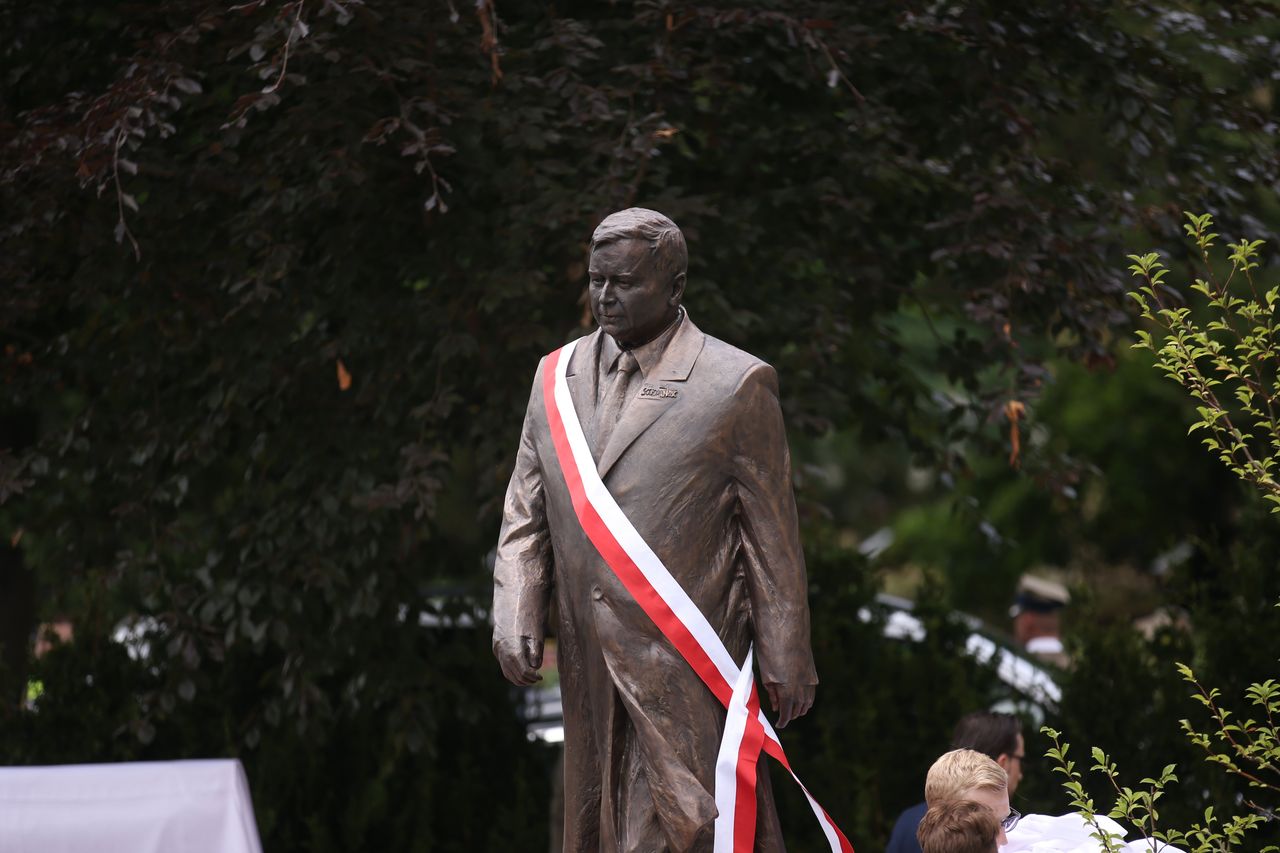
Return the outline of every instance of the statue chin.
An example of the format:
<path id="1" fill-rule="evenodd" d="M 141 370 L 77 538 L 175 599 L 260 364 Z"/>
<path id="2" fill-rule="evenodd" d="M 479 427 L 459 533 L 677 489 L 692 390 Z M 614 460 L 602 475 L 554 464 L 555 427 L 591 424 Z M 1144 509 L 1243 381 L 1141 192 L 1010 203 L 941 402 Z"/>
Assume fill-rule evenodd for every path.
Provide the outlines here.
<path id="1" fill-rule="evenodd" d="M 618 324 L 612 321 L 608 318 L 597 318 L 597 323 L 604 332 L 621 344 L 620 335 L 625 336 L 625 330 Z"/>

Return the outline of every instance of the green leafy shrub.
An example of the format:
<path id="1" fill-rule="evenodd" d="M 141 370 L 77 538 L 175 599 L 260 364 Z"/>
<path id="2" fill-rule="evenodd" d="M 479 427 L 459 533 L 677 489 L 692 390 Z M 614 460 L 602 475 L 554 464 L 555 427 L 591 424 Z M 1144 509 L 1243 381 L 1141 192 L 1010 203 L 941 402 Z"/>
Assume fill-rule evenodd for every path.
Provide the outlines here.
<path id="1" fill-rule="evenodd" d="M 1136 346 L 1155 353 L 1157 367 L 1184 388 L 1197 403 L 1198 418 L 1188 431 L 1207 430 L 1202 443 L 1240 478 L 1256 488 L 1280 513 L 1280 484 L 1274 472 L 1280 456 L 1280 343 L 1276 338 L 1275 306 L 1280 297 L 1280 284 L 1264 291 L 1252 274 L 1259 266 L 1259 248 L 1264 241 L 1247 239 L 1228 244 L 1230 269 L 1224 276 L 1217 274 L 1209 252 L 1217 239 L 1211 215 L 1185 214 L 1189 221 L 1184 227 L 1198 251 L 1203 277 L 1196 277 L 1189 289 L 1203 296 L 1210 316 L 1202 321 L 1164 281 L 1170 271 L 1155 253 L 1130 256 L 1132 273 L 1145 281 L 1131 296 L 1139 305 L 1142 317 L 1161 329 L 1160 339 L 1140 329 Z"/>
<path id="2" fill-rule="evenodd" d="M 1159 337 L 1140 329 L 1135 347 L 1153 352 L 1158 369 L 1181 386 L 1196 403 L 1197 418 L 1187 432 L 1207 431 L 1201 443 L 1229 469 L 1280 511 L 1280 485 L 1273 474 L 1280 455 L 1280 386 L 1277 374 L 1280 357 L 1274 314 L 1280 286 L 1264 291 L 1254 277 L 1262 241 L 1245 239 L 1228 245 L 1230 269 L 1224 276 L 1217 275 L 1210 252 L 1217 239 L 1211 215 L 1186 214 L 1185 230 L 1195 247 L 1203 277 L 1195 277 L 1188 290 L 1202 295 L 1205 304 L 1195 311 L 1165 280 L 1170 272 L 1156 253 L 1129 256 L 1131 272 L 1145 282 L 1132 295 L 1145 319 L 1159 329 Z M 1210 802 L 1197 820 L 1183 813 L 1170 822 L 1158 804 L 1177 777 L 1177 763 L 1167 763 L 1133 787 L 1123 784 L 1113 756 L 1094 745 L 1090 771 L 1105 779 L 1112 805 L 1104 814 L 1127 821 L 1147 836 L 1201 853 L 1243 849 L 1280 850 L 1258 836 L 1275 816 L 1275 802 L 1258 802 L 1257 793 L 1280 794 L 1280 687 L 1273 678 L 1252 681 L 1241 691 L 1255 716 L 1245 716 L 1222 705 L 1223 690 L 1202 684 L 1191 665 L 1174 663 L 1181 680 L 1195 688 L 1192 697 L 1208 711 L 1211 728 L 1205 730 L 1186 718 L 1179 721 L 1187 745 L 1202 753 L 1208 765 L 1221 771 L 1216 779 L 1201 780 L 1201 798 L 1228 804 L 1220 809 Z M 1274 599 L 1275 530 L 1259 529 L 1251 546 L 1262 544 L 1260 554 L 1238 544 L 1225 571 L 1200 573 L 1197 584 L 1216 589 L 1216 603 L 1188 609 L 1196 621 L 1190 635 L 1179 637 L 1178 651 L 1213 660 L 1215 676 L 1241 671 L 1240 658 L 1264 655 L 1274 664 L 1273 613 L 1257 612 L 1261 602 Z M 1074 808 L 1094 829 L 1093 835 L 1108 852 L 1119 849 L 1118 840 L 1096 821 L 1099 812 L 1058 731 L 1047 727 L 1042 731 L 1054 742 L 1048 753 Z M 1220 619 L 1222 610 L 1246 611 L 1227 621 Z M 1166 744 L 1163 759 L 1186 750 Z M 1228 778 L 1245 783 L 1246 790 L 1224 786 Z M 1241 804 L 1251 811 L 1221 818 Z M 1119 703 L 1132 714 L 1140 705 Z M 1088 739 L 1120 744 L 1115 737 Z M 1223 653 L 1222 645 L 1229 636 L 1231 651 Z M 1254 637 L 1243 635 L 1253 625 Z M 1168 828 L 1178 822 L 1187 829 Z"/>

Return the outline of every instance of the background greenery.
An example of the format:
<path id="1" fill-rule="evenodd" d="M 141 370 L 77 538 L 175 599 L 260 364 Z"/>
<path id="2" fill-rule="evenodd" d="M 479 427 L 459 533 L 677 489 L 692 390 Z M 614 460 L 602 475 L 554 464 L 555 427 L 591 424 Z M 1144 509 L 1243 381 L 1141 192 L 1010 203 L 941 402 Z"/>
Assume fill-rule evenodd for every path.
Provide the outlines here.
<path id="1" fill-rule="evenodd" d="M 1128 350 L 1125 252 L 1177 242 L 1182 208 L 1214 211 L 1224 234 L 1273 239 L 1278 223 L 1273 113 L 1276 20 L 1269 3 L 1075 2 L 516 3 L 165 0 L 151 3 L 0 0 L 4 89 L 0 120 L 0 621 L 5 649 L 0 757 L 14 763 L 235 754 L 245 762 L 268 849 L 540 849 L 546 841 L 551 754 L 526 741 L 481 629 L 422 629 L 416 614 L 466 611 L 489 596 L 486 562 L 536 357 L 590 326 L 583 296 L 586 239 L 603 214 L 633 203 L 662 209 L 682 225 L 692 247 L 688 307 L 701 327 L 776 364 L 782 378 L 814 594 L 820 703 L 793 735 L 796 767 L 860 849 L 877 850 L 961 711 L 989 700 L 992 678 L 955 653 L 963 633 L 946 615 L 959 606 L 1001 628 L 1017 574 L 1047 565 L 1066 571 L 1080 595 L 1070 611 L 1077 658 L 1056 725 L 1073 741 L 1103 745 L 1134 774 L 1176 760 L 1197 775 L 1175 721 L 1196 712 L 1170 663 L 1182 658 L 1231 696 L 1275 665 L 1273 523 L 1184 433 L 1191 417 L 1179 395 Z M 931 631 L 924 645 L 893 644 L 855 614 L 882 586 L 917 594 Z M 107 638 L 122 618 L 154 618 L 150 660 L 135 662 Z M 33 662 L 26 642 L 37 621 L 72 618 L 76 642 Z M 1128 622 L 1164 605 L 1191 625 L 1141 641 Z M 815 846 L 803 804 L 786 799 L 784 821 L 798 851 Z M 1182 786 L 1181 814 L 1232 794 L 1207 779 Z M 1033 773 L 1015 804 L 1024 811 L 1064 809 Z M 895 545 L 869 563 L 855 547 L 885 527 Z M 16 707 L 30 677 L 44 684 L 35 712 Z"/>

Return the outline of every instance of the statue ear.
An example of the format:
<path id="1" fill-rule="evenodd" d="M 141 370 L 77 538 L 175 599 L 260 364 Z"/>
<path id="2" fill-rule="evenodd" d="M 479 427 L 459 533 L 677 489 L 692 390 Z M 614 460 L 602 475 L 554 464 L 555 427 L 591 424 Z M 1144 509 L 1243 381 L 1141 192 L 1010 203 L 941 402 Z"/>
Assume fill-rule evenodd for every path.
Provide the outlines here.
<path id="1" fill-rule="evenodd" d="M 687 279 L 687 274 L 682 272 L 678 274 L 673 278 L 669 303 L 673 306 L 677 306 L 681 303 Z"/>

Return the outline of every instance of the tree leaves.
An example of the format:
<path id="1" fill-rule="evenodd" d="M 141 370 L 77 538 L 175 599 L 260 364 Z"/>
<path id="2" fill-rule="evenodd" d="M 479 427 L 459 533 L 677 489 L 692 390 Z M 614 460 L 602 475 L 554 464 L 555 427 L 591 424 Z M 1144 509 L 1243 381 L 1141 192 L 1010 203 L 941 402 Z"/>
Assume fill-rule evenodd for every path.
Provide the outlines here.
<path id="1" fill-rule="evenodd" d="M 443 708 L 421 685 L 496 702 L 485 672 L 453 673 L 442 651 L 395 621 L 447 586 L 473 605 L 487 596 L 485 564 L 536 359 L 589 324 L 581 277 L 590 231 L 604 214 L 631 203 L 661 208 L 683 226 L 692 248 L 688 307 L 702 327 L 775 363 L 795 430 L 856 429 L 869 447 L 888 441 L 963 471 L 956 447 L 1002 449 L 1001 407 L 1036 400 L 1054 354 L 1104 362 L 1125 287 L 1113 267 L 1126 229 L 1169 232 L 1176 216 L 1155 199 L 1220 200 L 1265 190 L 1275 178 L 1266 113 L 1248 95 L 1270 80 L 1264 45 L 1235 39 L 1240 28 L 1266 33 L 1272 22 L 1210 15 L 1184 26 L 1164 4 L 979 4 L 955 10 L 884 2 L 667 6 L 655 3 L 478 4 L 473 15 L 447 2 L 227 4 L 173 0 L 114 10 L 62 0 L 4 15 L 6 80 L 12 82 L 0 163 L 0 337 L 31 363 L 0 362 L 0 408 L 39 419 L 39 441 L 0 457 L 0 506 L 56 607 L 90 600 L 103 623 L 131 613 L 154 615 L 165 638 L 182 638 L 121 730 L 161 741 L 223 683 L 253 685 L 220 720 L 227 748 L 270 751 L 283 731 L 314 747 L 375 719 L 387 749 L 433 748 Z M 1206 69 L 1184 49 L 1193 38 L 1237 52 Z"/>

